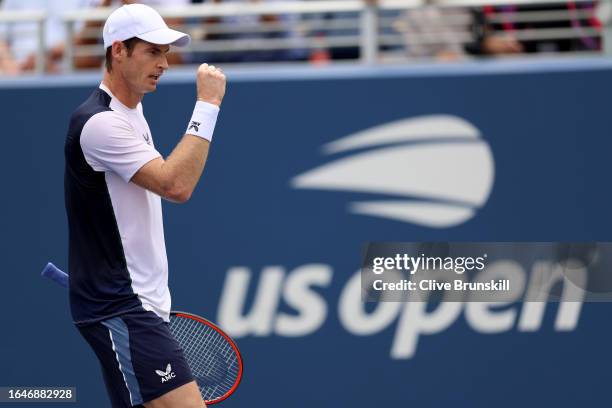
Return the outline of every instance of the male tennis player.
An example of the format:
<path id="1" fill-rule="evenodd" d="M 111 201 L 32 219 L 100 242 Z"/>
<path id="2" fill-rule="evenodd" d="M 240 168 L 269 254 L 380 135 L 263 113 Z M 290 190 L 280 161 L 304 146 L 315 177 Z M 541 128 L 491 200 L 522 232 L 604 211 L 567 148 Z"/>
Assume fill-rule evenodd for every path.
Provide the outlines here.
<path id="1" fill-rule="evenodd" d="M 201 65 L 197 73 L 197 101 L 185 135 L 165 161 L 154 147 L 153 137 L 145 119 L 141 103 L 144 94 L 155 91 L 160 77 L 168 67 L 166 55 L 171 45 L 184 46 L 190 41 L 189 35 L 168 28 L 155 9 L 139 4 L 132 4 L 118 8 L 108 17 L 103 30 L 104 45 L 107 51 L 106 69 L 102 83 L 72 115 L 65 146 L 65 200 L 69 226 L 70 300 L 72 315 L 76 325 L 99 359 L 112 407 L 127 407 L 143 405 L 148 408 L 203 408 L 204 403 L 180 347 L 170 333 L 168 325 L 171 300 L 167 284 L 168 272 L 160 196 L 179 203 L 188 200 L 203 171 L 225 87 L 225 75 L 213 66 Z"/>

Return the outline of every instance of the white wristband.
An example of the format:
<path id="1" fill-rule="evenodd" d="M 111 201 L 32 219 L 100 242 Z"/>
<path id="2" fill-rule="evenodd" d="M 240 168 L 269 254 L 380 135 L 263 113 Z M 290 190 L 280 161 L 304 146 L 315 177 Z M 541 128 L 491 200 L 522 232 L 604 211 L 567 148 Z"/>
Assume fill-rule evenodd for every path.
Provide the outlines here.
<path id="1" fill-rule="evenodd" d="M 186 134 L 194 135 L 210 141 L 212 140 L 214 130 L 217 118 L 220 108 L 217 106 L 207 102 L 201 101 L 197 101 L 190 121 L 187 129 Z"/>

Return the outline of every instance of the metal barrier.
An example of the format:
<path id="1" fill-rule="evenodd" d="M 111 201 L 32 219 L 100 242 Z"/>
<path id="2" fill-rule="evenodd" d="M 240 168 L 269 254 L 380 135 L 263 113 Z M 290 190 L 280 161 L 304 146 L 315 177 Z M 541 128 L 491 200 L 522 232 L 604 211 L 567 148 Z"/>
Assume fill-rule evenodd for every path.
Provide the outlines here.
<path id="1" fill-rule="evenodd" d="M 357 0 L 319 0 L 248 4 L 242 3 L 206 4 L 158 9 L 161 15 L 174 22 L 180 21 L 179 28 L 192 34 L 194 40 L 190 46 L 176 51 L 189 55 L 197 55 L 191 62 L 196 63 L 199 55 L 212 56 L 212 63 L 215 56 L 231 53 L 245 53 L 259 51 L 301 50 L 303 55 L 309 55 L 318 50 L 351 49 L 359 63 L 368 64 L 411 60 L 406 50 L 451 42 L 463 45 L 474 40 L 471 17 L 465 10 L 486 5 L 542 5 L 563 4 L 556 0 L 540 0 L 536 2 L 523 0 L 440 0 L 433 3 L 422 0 L 383 0 L 368 2 Z M 68 37 L 64 58 L 64 71 L 74 71 L 74 57 L 94 56 L 101 59 L 106 51 L 99 42 L 101 26 L 111 12 L 111 8 L 68 11 L 64 16 Z M 500 12 L 486 18 L 486 24 L 499 24 L 544 23 L 552 21 L 573 22 L 595 18 L 594 9 Z M 571 24 L 562 28 L 536 28 L 512 31 L 512 37 L 519 41 L 591 38 L 600 38 L 602 31 L 597 27 L 575 27 Z M 43 72 L 44 54 L 44 12 L 7 13 L 0 13 L 0 22 L 35 21 L 39 23 L 39 46 L 36 72 Z M 420 21 L 422 30 L 412 30 L 409 14 L 417 11 L 415 19 L 420 19 L 427 7 L 440 11 L 434 18 L 438 31 L 432 30 L 430 21 Z M 74 46 L 74 40 L 77 35 L 81 38 L 89 38 L 95 44 Z M 83 30 L 78 25 L 84 22 L 99 26 Z M 502 31 L 491 30 L 490 35 L 507 35 Z M 276 16 L 270 21 L 260 21 L 266 16 Z M 573 3 L 594 3 L 587 0 L 578 0 Z"/>

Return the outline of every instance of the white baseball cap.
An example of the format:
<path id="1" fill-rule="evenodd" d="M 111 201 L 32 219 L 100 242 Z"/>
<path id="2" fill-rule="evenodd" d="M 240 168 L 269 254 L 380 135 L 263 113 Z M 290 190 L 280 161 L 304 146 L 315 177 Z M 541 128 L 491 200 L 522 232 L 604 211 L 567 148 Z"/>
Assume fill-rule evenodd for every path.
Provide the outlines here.
<path id="1" fill-rule="evenodd" d="M 190 43 L 190 35 L 183 33 L 169 28 L 157 11 L 150 7 L 142 4 L 130 4 L 120 7 L 111 13 L 104 26 L 103 33 L 104 45 L 105 49 L 111 46 L 114 41 L 123 41 L 135 37 L 154 44 L 184 46 Z"/>

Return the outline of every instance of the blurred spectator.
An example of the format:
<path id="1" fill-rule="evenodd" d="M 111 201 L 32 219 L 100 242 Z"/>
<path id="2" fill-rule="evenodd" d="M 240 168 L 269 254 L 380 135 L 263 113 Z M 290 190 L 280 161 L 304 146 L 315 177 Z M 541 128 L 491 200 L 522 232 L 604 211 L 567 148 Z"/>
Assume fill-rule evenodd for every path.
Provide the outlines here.
<path id="1" fill-rule="evenodd" d="M 429 1 L 424 7 L 405 11 L 399 20 L 395 22 L 394 27 L 405 35 L 408 56 L 417 58 L 456 59 L 468 54 L 479 55 L 502 55 L 522 53 L 584 51 L 601 49 L 601 41 L 599 36 L 587 33 L 586 29 L 599 29 L 601 25 L 594 16 L 594 3 L 577 3 L 572 2 L 546 5 L 538 4 L 516 6 L 490 7 L 469 10 L 451 9 L 444 7 L 437 7 Z M 521 18 L 517 13 L 524 12 L 554 12 L 558 14 L 544 21 L 524 22 L 515 21 L 515 17 Z M 570 35 L 558 34 L 558 38 L 521 38 L 521 33 L 528 33 L 536 37 L 540 29 L 570 29 Z M 461 37 L 467 27 L 471 28 L 471 40 Z M 578 14 L 582 10 L 592 17 L 585 17 Z M 558 15 L 565 10 L 565 16 Z"/>
<path id="2" fill-rule="evenodd" d="M 194 58 L 194 62 L 200 62 L 207 61 L 220 63 L 225 62 L 256 62 L 279 61 L 298 61 L 307 59 L 308 54 L 304 47 L 303 36 L 299 30 L 300 15 L 296 14 L 284 14 L 280 15 L 248 15 L 226 16 L 219 18 L 211 18 L 204 21 L 204 32 L 201 40 L 235 40 L 286 39 L 292 47 L 288 49 L 258 50 L 230 51 L 198 53 Z M 292 0 L 212 0 L 211 3 L 251 3 L 285 1 Z M 228 28 L 227 32 L 214 32 L 214 26 Z M 194 0 L 193 3 L 202 3 L 202 0 Z M 278 28 L 272 29 L 275 24 Z"/>
<path id="3" fill-rule="evenodd" d="M 17 75 L 20 71 L 19 66 L 15 60 L 12 55 L 9 47 L 7 43 L 2 41 L 0 44 L 0 75 Z"/>
<path id="4" fill-rule="evenodd" d="M 463 57 L 466 53 L 463 45 L 469 41 L 468 34 L 472 16 L 469 10 L 457 8 L 441 8 L 429 2 L 424 6 L 408 10 L 401 14 L 401 18 L 393 24 L 396 30 L 404 33 L 406 53 L 413 58 L 434 58 L 440 60 L 455 60 Z"/>
<path id="5" fill-rule="evenodd" d="M 330 47 L 327 51 L 331 60 L 352 60 L 360 58 L 360 49 L 359 45 L 351 45 L 349 46 L 338 46 Z M 321 30 L 316 34 L 320 39 L 343 38 L 351 37 L 355 38 L 359 38 L 360 34 L 360 29 L 356 27 L 354 28 L 334 28 Z M 359 15 L 354 12 L 330 12 L 312 16 L 329 24 L 348 22 L 352 21 L 359 20 Z M 365 1 L 375 7 L 377 0 Z"/>
<path id="6" fill-rule="evenodd" d="M 459 59 L 471 54 L 508 54 L 522 52 L 522 45 L 510 35 L 504 34 L 494 34 L 490 28 L 482 25 L 483 16 L 468 8 L 439 7 L 434 0 L 426 0 L 425 6 L 417 8 L 412 8 L 400 14 L 400 18 L 394 22 L 393 27 L 404 35 L 405 45 L 405 52 L 410 58 L 426 59 L 436 59 L 442 61 L 450 61 Z"/>
<path id="7" fill-rule="evenodd" d="M 48 17 L 45 23 L 45 31 L 44 44 L 46 51 L 46 69 L 50 72 L 57 72 L 63 52 L 63 43 L 66 37 L 65 29 L 62 19 L 62 13 L 67 10 L 76 8 L 81 0 L 4 0 L 1 6 L 1 11 L 34 10 L 41 10 L 47 12 Z M 38 50 L 38 23 L 30 22 L 9 24 L 0 24 L 0 68 L 4 74 L 15 74 L 33 70 L 36 62 L 36 54 Z"/>
<path id="8" fill-rule="evenodd" d="M 474 12 L 474 30 L 477 40 L 469 51 L 475 54 L 503 54 L 521 52 L 531 53 L 545 52 L 597 51 L 601 49 L 601 39 L 597 36 L 589 35 L 583 30 L 593 28 L 598 29 L 602 26 L 595 16 L 594 9 L 594 3 L 579 3 L 569 2 L 565 3 L 542 5 L 544 4 L 496 7 L 490 6 Z M 536 39 L 518 40 L 516 36 L 518 32 L 532 30 L 536 33 L 538 29 L 569 29 L 573 29 L 576 38 L 561 37 L 553 39 Z M 510 16 L 519 12 L 552 12 L 567 11 L 569 18 L 557 18 L 546 21 L 530 22 L 514 22 L 509 18 L 504 19 L 504 16 Z M 591 17 L 578 17 L 577 11 L 586 11 Z M 502 22 L 490 23 L 490 19 L 497 16 L 501 17 Z"/>

